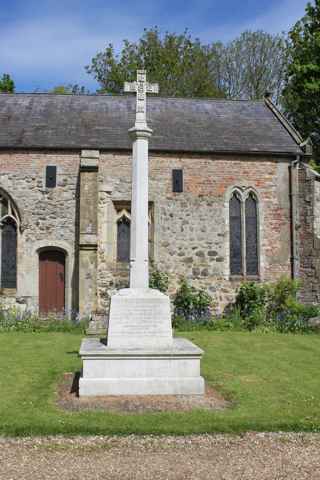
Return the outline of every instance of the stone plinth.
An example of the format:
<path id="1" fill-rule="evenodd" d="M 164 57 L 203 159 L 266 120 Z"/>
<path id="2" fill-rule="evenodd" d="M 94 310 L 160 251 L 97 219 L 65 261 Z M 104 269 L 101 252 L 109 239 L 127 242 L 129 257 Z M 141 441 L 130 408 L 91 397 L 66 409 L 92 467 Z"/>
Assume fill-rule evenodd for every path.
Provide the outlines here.
<path id="1" fill-rule="evenodd" d="M 172 344 L 172 333 L 170 307 L 170 298 L 157 290 L 149 289 L 120 289 L 116 294 L 112 296 L 110 310 L 108 333 L 108 347 L 113 348 L 127 348 L 170 347 Z"/>
<path id="2" fill-rule="evenodd" d="M 112 348 L 95 338 L 88 338 L 83 340 L 80 351 L 80 355 L 83 362 L 83 372 L 79 384 L 79 396 L 130 395 L 192 395 L 204 393 L 204 381 L 200 374 L 200 361 L 203 351 L 186 339 L 180 338 L 173 339 L 171 347 L 127 348 Z"/>
<path id="3" fill-rule="evenodd" d="M 79 396 L 126 395 L 204 394 L 204 381 L 200 374 L 200 361 L 203 351 L 189 341 L 181 338 L 173 339 L 172 333 L 169 297 L 156 290 L 148 289 L 124 289 L 112 296 L 111 302 L 107 343 L 95 338 L 88 338 L 82 341 L 80 353 L 83 363 L 83 372 L 79 386 Z"/>

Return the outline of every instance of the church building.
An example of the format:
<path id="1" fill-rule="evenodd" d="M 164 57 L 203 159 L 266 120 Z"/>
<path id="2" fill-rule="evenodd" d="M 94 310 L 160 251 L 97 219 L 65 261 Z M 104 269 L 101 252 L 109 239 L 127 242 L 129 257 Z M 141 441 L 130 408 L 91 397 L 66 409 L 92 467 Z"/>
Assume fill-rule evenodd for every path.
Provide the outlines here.
<path id="1" fill-rule="evenodd" d="M 312 148 L 285 119 L 268 98 L 263 101 L 236 101 L 209 99 L 165 98 L 149 96 L 147 106 L 148 125 L 154 130 L 149 145 L 149 253 L 151 266 L 169 275 L 169 295 L 175 292 L 184 277 L 195 286 L 205 288 L 213 298 L 218 313 L 234 300 L 236 290 L 243 280 L 274 281 L 284 275 L 302 280 L 301 300 L 307 303 L 320 302 L 320 178 L 308 165 Z M 129 277 L 132 145 L 128 132 L 135 120 L 135 97 L 130 96 L 37 94 L 0 94 L 0 305 L 14 305 L 46 314 L 51 312 L 103 316 L 107 313 L 112 292 L 127 285 Z"/>

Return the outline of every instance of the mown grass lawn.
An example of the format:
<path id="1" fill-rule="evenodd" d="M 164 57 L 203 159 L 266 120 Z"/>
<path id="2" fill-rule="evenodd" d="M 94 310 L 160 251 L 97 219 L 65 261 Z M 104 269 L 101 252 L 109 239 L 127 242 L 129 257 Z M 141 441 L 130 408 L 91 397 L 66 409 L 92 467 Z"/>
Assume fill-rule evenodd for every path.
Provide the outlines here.
<path id="1" fill-rule="evenodd" d="M 180 434 L 211 432 L 276 431 L 315 431 L 320 429 L 320 335 L 296 335 L 229 332 L 207 332 L 203 331 L 183 334 L 205 350 L 201 371 L 207 382 L 233 401 L 233 408 L 215 412 L 197 410 L 183 413 L 111 414 L 101 411 L 83 412 L 66 412 L 59 409 L 55 402 L 55 389 L 64 372 L 78 371 L 81 363 L 77 355 L 82 335 L 65 333 L 0 333 L 0 435 L 89 434 L 127 434 L 131 433 Z"/>

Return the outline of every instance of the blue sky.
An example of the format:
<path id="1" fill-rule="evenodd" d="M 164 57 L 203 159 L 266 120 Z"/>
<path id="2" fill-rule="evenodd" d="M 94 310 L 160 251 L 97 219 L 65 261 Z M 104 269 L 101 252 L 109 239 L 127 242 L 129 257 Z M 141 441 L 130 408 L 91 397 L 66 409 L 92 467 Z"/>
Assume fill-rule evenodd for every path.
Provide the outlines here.
<path id="1" fill-rule="evenodd" d="M 53 0 L 0 0 L 0 73 L 10 73 L 15 80 L 17 91 L 44 91 L 60 84 L 78 83 L 94 91 L 98 86 L 94 79 L 85 72 L 84 66 L 88 64 L 93 56 L 111 42 L 119 51 L 123 39 L 136 40 L 140 37 L 144 27 L 149 28 L 156 25 L 163 31 L 172 31 L 180 33 L 187 27 L 191 35 L 207 43 L 219 40 L 226 42 L 234 38 L 243 31 L 262 29 L 271 33 L 286 31 L 304 14 L 306 0 L 141 0 L 137 2 L 125 0 Z"/>

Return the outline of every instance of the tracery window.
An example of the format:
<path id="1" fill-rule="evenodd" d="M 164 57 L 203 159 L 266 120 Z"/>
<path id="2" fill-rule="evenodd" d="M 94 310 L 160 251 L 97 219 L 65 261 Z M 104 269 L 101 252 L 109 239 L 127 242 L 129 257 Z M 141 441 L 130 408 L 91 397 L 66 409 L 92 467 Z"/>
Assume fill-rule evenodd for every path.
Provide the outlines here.
<path id="1" fill-rule="evenodd" d="M 117 221 L 117 262 L 124 262 L 128 263 L 130 260 L 130 215 L 126 211 L 122 211 Z"/>
<path id="2" fill-rule="evenodd" d="M 253 276 L 259 276 L 258 242 L 258 204 L 256 194 L 252 191 L 241 192 L 240 190 L 235 190 L 232 195 L 229 202 L 229 219 L 230 241 L 230 271 L 231 275 Z"/>
<path id="3" fill-rule="evenodd" d="M 255 198 L 251 192 L 245 202 L 245 218 L 246 252 L 246 275 L 258 275 L 258 235 L 257 202 Z"/>
<path id="4" fill-rule="evenodd" d="M 230 268 L 231 274 L 236 275 L 243 274 L 242 249 L 242 238 L 241 203 L 241 199 L 236 191 L 232 196 L 230 200 L 229 206 L 230 226 Z"/>
<path id="5" fill-rule="evenodd" d="M 113 204 L 114 206 L 114 212 L 113 223 L 114 227 L 111 241 L 113 245 L 112 252 L 112 259 L 118 262 L 118 268 L 126 268 L 126 264 L 130 263 L 130 243 L 131 221 L 131 205 L 130 201 L 115 200 Z M 149 253 L 149 260 L 153 262 L 154 254 L 154 218 L 153 205 L 150 201 L 149 205 L 148 218 L 148 231 Z"/>
<path id="6" fill-rule="evenodd" d="M 19 222 L 19 218 L 18 213 L 13 203 L 5 193 L 0 192 L 0 259 L 1 263 L 0 274 L 0 289 L 16 289 L 17 281 L 17 237 Z"/>

